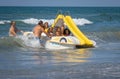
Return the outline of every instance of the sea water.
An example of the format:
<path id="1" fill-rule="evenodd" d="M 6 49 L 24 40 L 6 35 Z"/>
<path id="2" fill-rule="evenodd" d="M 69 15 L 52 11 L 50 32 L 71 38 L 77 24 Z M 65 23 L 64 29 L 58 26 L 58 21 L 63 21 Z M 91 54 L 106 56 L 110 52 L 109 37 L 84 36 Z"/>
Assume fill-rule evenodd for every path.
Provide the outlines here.
<path id="1" fill-rule="evenodd" d="M 0 7 L 0 79 L 120 79 L 120 26 L 120 7 Z M 16 26 L 20 29 L 24 31 L 32 31 L 33 27 L 41 20 L 44 22 L 48 21 L 49 25 L 54 24 L 54 20 L 59 12 L 60 11 L 65 15 L 69 14 L 71 16 L 78 27 L 87 37 L 95 41 L 97 45 L 93 48 L 81 48 L 77 49 L 61 50 L 48 50 L 44 48 L 33 48 L 22 45 L 22 41 L 8 36 L 8 32 L 10 27 L 10 22 L 12 21 L 16 21 Z"/>

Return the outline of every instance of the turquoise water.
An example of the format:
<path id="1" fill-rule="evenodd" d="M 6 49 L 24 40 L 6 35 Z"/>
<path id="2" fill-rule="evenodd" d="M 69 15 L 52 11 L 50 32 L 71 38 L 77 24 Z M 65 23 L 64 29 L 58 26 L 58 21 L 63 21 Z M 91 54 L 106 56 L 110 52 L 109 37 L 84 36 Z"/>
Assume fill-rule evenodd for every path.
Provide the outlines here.
<path id="1" fill-rule="evenodd" d="M 120 77 L 120 24 L 120 7 L 0 7 L 0 78 L 3 79 L 119 79 Z M 15 21 L 17 22 L 17 27 L 25 31 L 31 31 L 40 19 L 41 20 L 49 22 L 50 26 L 53 23 L 55 18 L 56 18 L 58 11 L 62 11 L 63 14 L 70 14 L 76 24 L 80 29 L 83 32 L 91 39 L 97 42 L 95 43 L 97 44 L 95 48 L 84 48 L 69 50 L 47 50 L 43 48 L 42 49 L 34 48 L 24 47 L 16 43 L 16 39 L 8 37 L 8 32 L 10 25 L 10 21 L 14 20 Z"/>

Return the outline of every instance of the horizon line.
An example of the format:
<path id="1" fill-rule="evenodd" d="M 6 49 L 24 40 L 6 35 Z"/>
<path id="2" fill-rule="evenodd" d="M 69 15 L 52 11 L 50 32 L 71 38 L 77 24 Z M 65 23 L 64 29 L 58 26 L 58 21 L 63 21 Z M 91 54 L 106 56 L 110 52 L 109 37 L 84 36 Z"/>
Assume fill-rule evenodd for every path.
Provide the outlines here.
<path id="1" fill-rule="evenodd" d="M 1 7 L 120 7 L 120 6 L 16 6 L 12 5 L 14 6 L 0 6 Z"/>

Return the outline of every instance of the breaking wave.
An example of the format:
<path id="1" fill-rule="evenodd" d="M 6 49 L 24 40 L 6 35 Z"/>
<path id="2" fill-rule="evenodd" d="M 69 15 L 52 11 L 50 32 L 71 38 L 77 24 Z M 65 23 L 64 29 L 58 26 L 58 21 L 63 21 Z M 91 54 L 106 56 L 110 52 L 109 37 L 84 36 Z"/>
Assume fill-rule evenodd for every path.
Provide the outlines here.
<path id="1" fill-rule="evenodd" d="M 28 24 L 36 24 L 41 20 L 44 22 L 48 22 L 50 25 L 54 23 L 54 19 L 40 19 L 31 18 L 22 20 L 21 21 Z M 78 25 L 82 26 L 86 24 L 91 24 L 94 23 L 84 18 L 77 18 L 79 19 L 75 18 L 73 19 L 76 25 Z"/>
<path id="2" fill-rule="evenodd" d="M 85 34 L 91 39 L 97 42 L 97 44 L 100 43 L 102 44 L 107 43 L 119 43 L 120 41 L 120 32 L 92 32 Z"/>
<path id="3" fill-rule="evenodd" d="M 80 26 L 87 24 L 92 24 L 93 22 L 88 20 L 84 18 L 79 18 L 77 19 L 73 19 L 74 21 L 77 25 L 82 25 Z"/>
<path id="4" fill-rule="evenodd" d="M 17 40 L 13 37 L 1 37 L 0 40 L 0 45 L 1 49 L 3 47 L 14 47 L 21 46 L 16 42 L 20 40 Z"/>
<path id="5" fill-rule="evenodd" d="M 0 24 L 4 24 L 9 23 L 11 22 L 9 20 L 5 20 L 1 21 L 0 19 Z"/>
<path id="6" fill-rule="evenodd" d="M 38 48 L 44 48 L 45 42 L 50 38 L 44 37 L 42 37 L 41 40 L 42 41 L 40 41 L 33 36 L 31 35 L 27 36 L 21 35 L 19 35 L 15 37 L 1 37 L 0 40 L 0 48 L 11 47 L 25 47 Z"/>
<path id="7" fill-rule="evenodd" d="M 51 25 L 54 21 L 54 19 L 40 19 L 30 18 L 31 19 L 27 19 L 21 20 L 21 21 L 27 24 L 36 24 L 41 20 L 44 22 L 47 22 Z"/>
<path id="8" fill-rule="evenodd" d="M 90 32 L 85 34 L 89 37 L 87 38 L 91 38 L 89 39 L 93 40 L 98 44 L 96 45 L 102 44 L 102 45 L 110 43 L 119 43 L 120 41 L 120 32 Z M 14 47 L 12 46 L 16 47 L 20 47 L 18 46 L 24 47 L 28 46 L 37 47 L 38 49 L 38 46 L 36 46 L 38 42 L 39 45 L 38 41 L 34 40 L 31 38 L 30 37 L 28 41 L 28 38 L 27 38 L 23 36 L 19 36 L 15 38 L 13 37 L 1 37 L 0 40 L 0 47 Z M 42 38 L 44 39 L 44 44 L 46 39 L 47 40 L 46 38 Z"/>
<path id="9" fill-rule="evenodd" d="M 14 21 L 19 21 L 24 23 L 27 24 L 36 24 L 41 20 L 44 22 L 48 22 L 50 26 L 51 25 L 54 23 L 54 19 L 40 19 L 32 18 L 28 18 L 30 19 L 17 20 Z M 74 18 L 73 21 L 74 21 L 76 25 L 78 25 L 82 26 L 86 24 L 92 24 L 93 22 L 88 20 L 84 18 Z M 0 24 L 3 24 L 10 23 L 10 20 L 0 20 Z"/>

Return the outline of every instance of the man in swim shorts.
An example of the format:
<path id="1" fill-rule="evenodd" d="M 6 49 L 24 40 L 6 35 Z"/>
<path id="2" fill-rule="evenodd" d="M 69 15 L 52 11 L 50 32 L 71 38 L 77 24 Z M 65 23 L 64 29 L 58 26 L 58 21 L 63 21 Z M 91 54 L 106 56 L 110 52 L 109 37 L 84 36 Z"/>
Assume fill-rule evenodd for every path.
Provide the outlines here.
<path id="1" fill-rule="evenodd" d="M 47 33 L 44 29 L 43 25 L 43 21 L 39 21 L 38 25 L 36 25 L 33 29 L 33 33 L 36 39 L 40 39 L 39 40 L 41 44 L 42 41 L 40 40 L 42 32 L 43 33 L 44 33 L 49 37 L 51 37 L 51 35 Z"/>
<path id="2" fill-rule="evenodd" d="M 40 39 L 42 32 L 45 33 L 48 37 L 52 37 L 44 30 L 43 25 L 43 21 L 39 21 L 38 25 L 36 25 L 33 29 L 33 33 L 35 37 L 39 37 Z"/>

